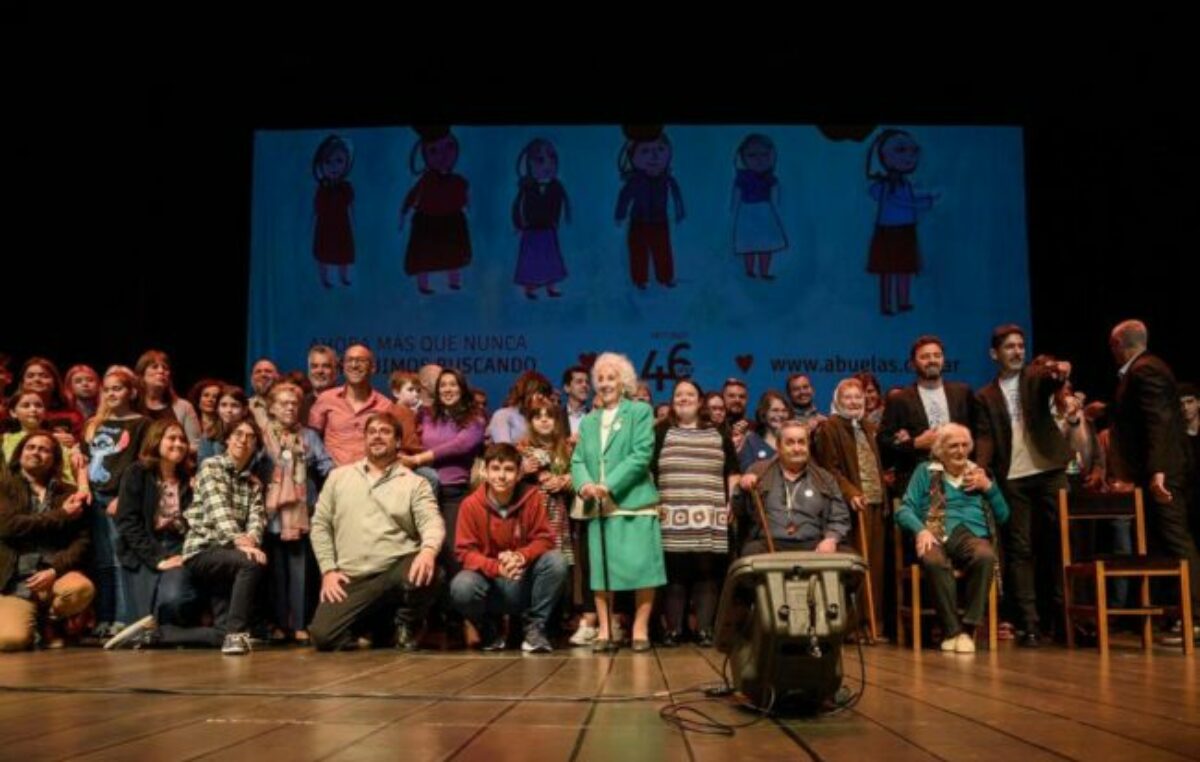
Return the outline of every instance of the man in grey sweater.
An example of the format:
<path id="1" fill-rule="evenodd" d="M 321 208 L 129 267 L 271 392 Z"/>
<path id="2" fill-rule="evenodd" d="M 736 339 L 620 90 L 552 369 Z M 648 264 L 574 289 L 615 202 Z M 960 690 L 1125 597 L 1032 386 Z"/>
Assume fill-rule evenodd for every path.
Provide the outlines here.
<path id="1" fill-rule="evenodd" d="M 400 426 L 390 413 L 373 413 L 367 420 L 365 428 L 367 458 L 331 471 L 317 502 L 311 530 L 311 543 L 322 574 L 320 601 L 308 633 L 318 650 L 336 650 L 353 643 L 353 627 L 395 607 L 396 647 L 408 651 L 417 649 L 417 630 L 439 589 L 435 560 L 445 537 L 445 526 L 429 483 L 402 465 L 398 459 Z"/>

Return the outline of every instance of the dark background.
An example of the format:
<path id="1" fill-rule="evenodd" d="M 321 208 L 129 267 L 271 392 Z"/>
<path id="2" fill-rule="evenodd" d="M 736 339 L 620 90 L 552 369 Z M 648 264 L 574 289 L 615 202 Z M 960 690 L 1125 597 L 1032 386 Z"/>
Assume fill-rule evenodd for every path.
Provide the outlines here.
<path id="1" fill-rule="evenodd" d="M 61 365 L 132 363 L 143 348 L 161 347 L 172 355 L 180 391 L 203 374 L 244 381 L 252 137 L 257 128 L 362 126 L 422 122 L 729 122 L 1013 124 L 1024 126 L 1034 349 L 1073 360 L 1077 387 L 1103 399 L 1116 381 L 1105 338 L 1116 320 L 1137 316 L 1149 324 L 1152 349 L 1166 358 L 1182 379 L 1200 379 L 1192 331 L 1196 275 L 1197 158 L 1185 46 L 1160 33 L 1122 34 L 1030 41 L 1007 37 L 910 46 L 856 44 L 820 52 L 796 43 L 797 53 L 734 50 L 727 44 L 662 47 L 653 64 L 587 48 L 471 50 L 470 44 L 400 52 L 365 44 L 356 53 L 245 44 L 122 46 L 95 39 L 69 43 L 52 34 L 30 33 L 1 52 L 9 111 L 4 123 L 5 232 L 0 347 L 18 362 L 31 353 L 47 354 Z M 983 279 L 961 283 L 963 289 L 988 289 Z"/>

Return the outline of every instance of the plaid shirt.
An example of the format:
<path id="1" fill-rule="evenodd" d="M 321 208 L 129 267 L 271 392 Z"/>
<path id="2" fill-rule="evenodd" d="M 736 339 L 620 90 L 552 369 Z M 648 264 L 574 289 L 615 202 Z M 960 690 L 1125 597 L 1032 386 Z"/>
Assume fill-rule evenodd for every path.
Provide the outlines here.
<path id="1" fill-rule="evenodd" d="M 194 500 L 184 514 L 188 527 L 182 555 L 186 559 L 212 547 L 233 547 L 235 538 L 246 534 L 260 544 L 266 520 L 265 504 L 261 484 L 248 467 L 239 473 L 230 456 L 223 454 L 208 459 L 202 465 L 198 474 Z"/>

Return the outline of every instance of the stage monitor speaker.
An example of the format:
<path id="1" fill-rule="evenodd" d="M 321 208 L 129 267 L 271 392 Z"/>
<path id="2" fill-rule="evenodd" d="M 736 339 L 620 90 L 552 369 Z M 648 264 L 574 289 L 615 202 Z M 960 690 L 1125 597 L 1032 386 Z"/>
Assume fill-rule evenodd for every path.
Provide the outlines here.
<path id="1" fill-rule="evenodd" d="M 748 697 L 757 707 L 792 708 L 801 711 L 816 711 L 833 700 L 842 684 L 841 652 L 843 638 L 857 627 L 854 598 L 868 567 L 859 555 L 843 553 L 788 552 L 748 556 L 733 562 L 727 574 L 717 618 L 716 648 L 729 656 L 733 688 Z"/>

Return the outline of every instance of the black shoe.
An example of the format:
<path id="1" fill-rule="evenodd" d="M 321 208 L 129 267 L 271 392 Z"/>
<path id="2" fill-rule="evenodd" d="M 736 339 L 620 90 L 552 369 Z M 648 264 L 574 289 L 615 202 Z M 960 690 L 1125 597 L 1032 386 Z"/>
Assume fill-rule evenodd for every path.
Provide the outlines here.
<path id="1" fill-rule="evenodd" d="M 1036 632 L 1026 632 L 1018 637 L 1017 642 L 1017 646 L 1024 648 L 1037 648 L 1041 645 L 1039 637 Z"/>
<path id="2" fill-rule="evenodd" d="M 501 622 L 491 620 L 475 625 L 480 635 L 480 650 L 487 652 L 497 652 L 506 650 L 507 646 L 507 639 L 501 627 Z"/>
<path id="3" fill-rule="evenodd" d="M 593 653 L 613 653 L 618 650 L 618 646 L 613 640 L 607 639 L 601 639 L 597 637 L 597 638 L 593 640 L 591 648 Z"/>
<path id="4" fill-rule="evenodd" d="M 417 635 L 409 625 L 403 623 L 397 625 L 395 633 L 396 637 L 395 649 L 406 652 L 416 652 L 419 648 L 419 639 Z"/>
<path id="5" fill-rule="evenodd" d="M 660 645 L 665 648 L 677 648 L 680 644 L 680 633 L 673 631 L 667 631 L 662 636 L 660 640 Z"/>
<path id="6" fill-rule="evenodd" d="M 714 644 L 714 637 L 712 632 L 707 630 L 700 630 L 697 637 L 697 646 L 704 648 L 711 648 Z"/>

